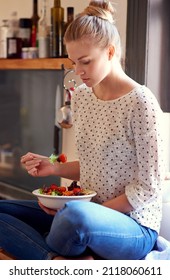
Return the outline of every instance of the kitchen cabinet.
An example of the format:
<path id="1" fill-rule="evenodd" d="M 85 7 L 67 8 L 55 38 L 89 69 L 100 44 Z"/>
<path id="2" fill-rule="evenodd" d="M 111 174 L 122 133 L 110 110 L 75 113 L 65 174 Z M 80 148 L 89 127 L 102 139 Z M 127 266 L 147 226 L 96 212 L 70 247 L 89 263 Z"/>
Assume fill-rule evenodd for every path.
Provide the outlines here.
<path id="1" fill-rule="evenodd" d="M 28 175 L 20 164 L 20 156 L 30 151 L 48 156 L 56 150 L 61 151 L 62 145 L 62 130 L 59 128 L 56 135 L 55 118 L 57 110 L 63 104 L 63 78 L 66 70 L 72 67 L 71 62 L 66 58 L 58 58 L 56 59 L 0 59 L 0 130 L 1 134 L 0 141 L 0 197 L 25 198 L 29 198 L 32 190 L 43 184 L 49 184 L 53 182 L 60 183 L 59 179 L 53 178 L 34 178 Z"/>

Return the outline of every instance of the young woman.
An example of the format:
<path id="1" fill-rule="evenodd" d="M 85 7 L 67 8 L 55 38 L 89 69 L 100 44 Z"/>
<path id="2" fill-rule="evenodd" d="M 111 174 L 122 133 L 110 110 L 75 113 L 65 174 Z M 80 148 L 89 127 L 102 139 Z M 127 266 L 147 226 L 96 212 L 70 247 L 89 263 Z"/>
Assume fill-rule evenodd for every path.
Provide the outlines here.
<path id="1" fill-rule="evenodd" d="M 62 210 L 54 211 L 46 208 L 42 205 L 38 206 L 37 202 L 27 201 L 0 201 L 0 246 L 7 251 L 20 259 L 56 259 L 60 256 L 67 258 L 78 258 L 88 251 L 102 259 L 143 259 L 153 248 L 160 230 L 161 212 L 161 189 L 163 177 L 162 143 L 160 135 L 160 127 L 159 122 L 162 112 L 154 96 L 148 88 L 139 84 L 126 75 L 121 66 L 121 48 L 119 35 L 114 22 L 114 9 L 109 1 L 91 1 L 88 7 L 71 23 L 66 32 L 65 39 L 68 54 L 75 68 L 75 72 L 82 79 L 83 83 L 75 92 L 72 99 L 73 118 L 79 161 L 51 164 L 48 158 L 35 154 L 29 153 L 23 156 L 21 161 L 30 175 L 35 176 L 45 176 L 54 175 L 80 181 L 81 186 L 95 190 L 98 194 L 93 202 L 68 202 Z"/>

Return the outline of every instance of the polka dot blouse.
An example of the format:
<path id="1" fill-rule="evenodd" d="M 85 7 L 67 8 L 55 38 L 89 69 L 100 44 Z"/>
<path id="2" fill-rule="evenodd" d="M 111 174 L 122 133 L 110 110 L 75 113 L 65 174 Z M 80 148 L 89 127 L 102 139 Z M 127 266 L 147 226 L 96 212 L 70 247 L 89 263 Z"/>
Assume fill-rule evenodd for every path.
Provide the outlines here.
<path id="1" fill-rule="evenodd" d="M 164 166 L 162 156 L 162 143 L 160 135 L 159 122 L 159 118 L 162 112 L 156 99 L 149 89 L 144 86 L 140 86 L 120 98 L 114 100 L 104 101 L 97 98 L 92 91 L 92 89 L 83 84 L 77 88 L 72 98 L 72 105 L 76 144 L 80 163 L 80 182 L 81 186 L 95 190 L 97 194 L 95 202 L 101 203 L 125 193 L 134 210 L 128 214 L 139 223 L 155 230 L 159 232 L 161 217 L 161 190 Z"/>

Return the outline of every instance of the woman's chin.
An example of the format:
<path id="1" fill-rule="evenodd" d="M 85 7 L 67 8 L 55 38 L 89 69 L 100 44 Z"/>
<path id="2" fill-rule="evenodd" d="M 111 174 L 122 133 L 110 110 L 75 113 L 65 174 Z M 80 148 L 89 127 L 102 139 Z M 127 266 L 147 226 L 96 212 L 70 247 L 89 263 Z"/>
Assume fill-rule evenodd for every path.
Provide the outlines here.
<path id="1" fill-rule="evenodd" d="M 85 79 L 87 80 L 82 80 L 85 85 L 89 87 L 93 87 L 93 84 L 91 80 L 89 79 Z"/>

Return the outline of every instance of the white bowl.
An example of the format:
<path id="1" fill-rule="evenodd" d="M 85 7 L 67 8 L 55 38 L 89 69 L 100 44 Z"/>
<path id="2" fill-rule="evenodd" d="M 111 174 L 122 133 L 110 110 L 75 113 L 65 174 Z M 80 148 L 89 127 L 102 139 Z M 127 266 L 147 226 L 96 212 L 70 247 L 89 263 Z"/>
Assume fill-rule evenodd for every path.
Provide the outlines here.
<path id="1" fill-rule="evenodd" d="M 92 197 L 96 196 L 97 193 L 95 191 L 91 191 L 91 193 L 87 195 L 73 196 L 54 196 L 42 194 L 39 193 L 39 189 L 37 189 L 32 192 L 33 194 L 33 195 L 37 196 L 38 200 L 45 206 L 51 209 L 57 210 L 58 209 L 64 207 L 65 203 L 69 201 L 75 200 L 84 201 L 89 201 L 93 198 Z"/>

